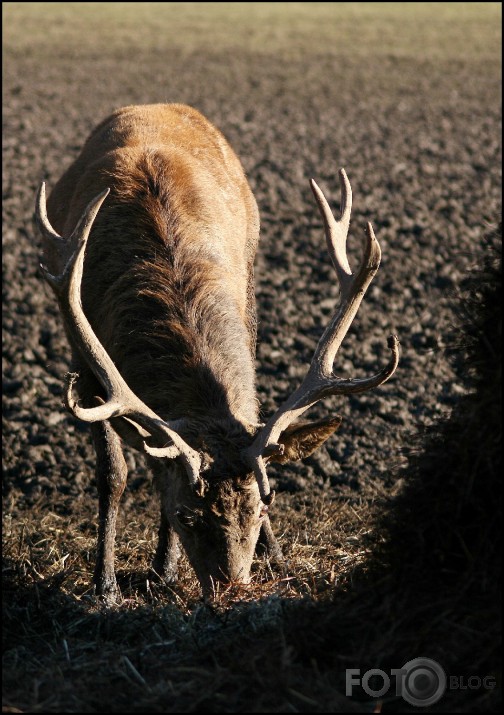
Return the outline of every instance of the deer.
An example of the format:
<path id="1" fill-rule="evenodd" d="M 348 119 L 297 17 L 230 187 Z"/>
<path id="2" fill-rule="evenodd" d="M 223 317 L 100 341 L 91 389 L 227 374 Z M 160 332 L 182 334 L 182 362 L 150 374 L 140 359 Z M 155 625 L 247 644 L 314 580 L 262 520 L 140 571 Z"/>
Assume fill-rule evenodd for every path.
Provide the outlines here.
<path id="1" fill-rule="evenodd" d="M 180 104 L 152 104 L 119 108 L 93 130 L 78 156 L 55 185 L 47 201 L 44 181 L 37 192 L 35 220 L 42 237 L 42 274 L 56 295 L 71 353 L 71 368 L 65 379 L 64 406 L 75 418 L 89 423 L 96 456 L 95 476 L 98 495 L 98 534 L 93 589 L 108 604 L 122 600 L 115 572 L 116 520 L 128 473 L 122 442 L 144 454 L 159 496 L 160 523 L 151 576 L 169 585 L 176 581 L 182 545 L 205 596 L 211 598 L 221 584 L 248 584 L 256 549 L 281 565 L 283 556 L 269 519 L 275 496 L 265 471 L 269 462 L 283 463 L 308 457 L 334 433 L 342 421 L 338 415 L 311 421 L 299 420 L 305 411 L 327 396 L 358 393 L 377 387 L 393 376 L 399 361 L 399 340 L 393 335 L 388 338 L 390 356 L 387 365 L 369 378 L 345 379 L 332 374 L 336 355 L 380 262 L 381 252 L 371 224 L 367 223 L 364 256 L 359 270 L 353 275 L 345 252 L 352 204 L 352 190 L 344 169 L 340 169 L 341 215 L 337 221 L 315 180 L 310 184 L 323 221 L 327 246 L 340 287 L 340 301 L 316 348 L 304 380 L 267 421 L 261 422 L 257 395 L 255 361 L 257 334 L 254 262 L 259 240 L 259 211 L 241 163 L 221 132 L 196 109 Z"/>

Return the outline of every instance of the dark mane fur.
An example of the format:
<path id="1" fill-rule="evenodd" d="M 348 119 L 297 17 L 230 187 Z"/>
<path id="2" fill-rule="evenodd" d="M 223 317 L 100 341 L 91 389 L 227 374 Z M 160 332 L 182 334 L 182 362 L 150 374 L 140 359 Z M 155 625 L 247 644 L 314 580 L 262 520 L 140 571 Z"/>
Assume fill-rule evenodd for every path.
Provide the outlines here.
<path id="1" fill-rule="evenodd" d="M 88 247 L 83 283 L 83 304 L 96 332 L 132 389 L 163 418 L 193 417 L 214 415 L 235 417 L 243 410 L 249 420 L 254 421 L 257 410 L 254 382 L 255 325 L 250 304 L 245 321 L 226 286 L 226 266 L 209 241 L 190 241 L 195 229 L 204 236 L 206 207 L 188 167 L 172 152 L 168 155 L 159 147 L 137 153 L 125 148 L 114 153 L 106 178 L 111 191 L 96 220 Z"/>

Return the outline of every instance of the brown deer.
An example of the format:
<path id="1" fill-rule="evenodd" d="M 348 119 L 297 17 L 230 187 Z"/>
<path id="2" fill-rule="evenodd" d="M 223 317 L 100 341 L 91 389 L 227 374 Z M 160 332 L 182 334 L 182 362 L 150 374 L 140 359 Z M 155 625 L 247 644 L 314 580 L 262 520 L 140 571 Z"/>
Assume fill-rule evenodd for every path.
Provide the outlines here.
<path id="1" fill-rule="evenodd" d="M 44 183 L 37 196 L 36 219 L 43 237 L 44 274 L 57 296 L 72 351 L 73 371 L 67 377 L 65 405 L 79 419 L 90 422 L 96 453 L 96 474 L 99 499 L 98 553 L 94 577 L 96 592 L 112 603 L 120 597 L 114 567 L 116 517 L 127 474 L 120 439 L 146 453 L 161 499 L 161 522 L 152 572 L 168 582 L 176 579 L 180 539 L 205 595 L 211 595 L 217 582 L 248 582 L 254 553 L 259 540 L 274 558 L 281 561 L 281 552 L 271 528 L 267 512 L 273 501 L 264 464 L 305 458 L 326 440 L 340 424 L 338 416 L 311 423 L 294 421 L 308 408 L 327 395 L 360 392 L 378 386 L 392 375 L 398 363 L 398 342 L 394 335 L 388 339 L 392 355 L 388 366 L 371 378 L 347 380 L 332 375 L 333 360 L 380 262 L 380 249 L 369 223 L 364 261 L 354 277 L 345 254 L 351 207 L 351 188 L 345 173 L 341 169 L 342 217 L 336 222 L 320 189 L 312 180 L 312 188 L 324 222 L 328 247 L 341 287 L 341 303 L 318 345 L 305 380 L 265 425 L 260 424 L 255 385 L 256 320 L 253 264 L 259 236 L 258 210 L 240 162 L 220 132 L 196 110 L 178 103 L 123 107 L 95 127 L 80 155 L 60 179 L 46 204 Z"/>

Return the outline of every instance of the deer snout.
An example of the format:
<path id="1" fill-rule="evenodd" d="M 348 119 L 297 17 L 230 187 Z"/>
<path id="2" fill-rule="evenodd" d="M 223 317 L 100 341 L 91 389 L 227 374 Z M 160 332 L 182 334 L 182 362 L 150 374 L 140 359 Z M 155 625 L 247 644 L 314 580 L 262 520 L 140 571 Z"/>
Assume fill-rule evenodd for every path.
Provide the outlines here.
<path id="1" fill-rule="evenodd" d="M 228 568 L 220 567 L 211 570 L 211 572 L 203 575 L 199 574 L 198 576 L 203 593 L 204 599 L 213 599 L 219 592 L 221 593 L 225 590 L 233 586 L 244 585 L 249 585 L 252 579 L 250 572 L 250 565 L 248 568 L 242 565 L 234 568 L 230 567 Z"/>

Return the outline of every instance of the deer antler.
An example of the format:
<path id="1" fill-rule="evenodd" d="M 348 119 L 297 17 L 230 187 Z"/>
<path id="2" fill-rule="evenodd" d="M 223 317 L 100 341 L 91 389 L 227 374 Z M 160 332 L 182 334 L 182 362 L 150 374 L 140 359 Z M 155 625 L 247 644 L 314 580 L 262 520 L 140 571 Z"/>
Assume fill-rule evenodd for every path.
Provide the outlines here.
<path id="1" fill-rule="evenodd" d="M 81 286 L 86 245 L 95 218 L 109 191 L 105 190 L 90 202 L 70 237 L 65 240 L 52 227 L 47 217 L 45 191 L 45 183 L 42 183 L 37 196 L 36 219 L 43 234 L 47 254 L 55 253 L 64 264 L 59 276 L 51 274 L 45 266 L 41 265 L 44 276 L 53 289 L 58 299 L 68 332 L 92 371 L 106 391 L 107 400 L 95 407 L 81 408 L 73 397 L 73 387 L 78 376 L 74 373 L 69 376 L 66 394 L 66 406 L 78 418 L 89 423 L 119 417 L 127 417 L 129 421 L 147 430 L 149 436 L 164 446 L 155 448 L 143 441 L 143 447 L 147 453 L 157 457 L 174 458 L 178 456 L 182 459 L 192 485 L 197 485 L 201 464 L 200 455 L 187 444 L 174 429 L 174 424 L 163 420 L 135 395 L 126 383 L 93 330 L 83 311 L 81 299 Z M 145 437 L 143 430 L 138 431 Z"/>
<path id="2" fill-rule="evenodd" d="M 338 350 L 357 312 L 366 291 L 380 265 L 381 251 L 370 223 L 367 224 L 366 235 L 367 239 L 363 261 L 356 275 L 351 274 L 346 251 L 346 243 L 350 220 L 352 197 L 351 187 L 345 171 L 341 169 L 339 173 L 342 194 L 340 219 L 336 221 L 322 192 L 315 181 L 311 179 L 311 187 L 323 219 L 328 249 L 338 278 L 341 294 L 339 307 L 319 341 L 307 373 L 302 383 L 278 409 L 257 435 L 252 445 L 246 452 L 246 456 L 255 472 L 263 501 L 270 491 L 264 460 L 273 451 L 281 450 L 278 440 L 282 432 L 297 418 L 318 401 L 330 395 L 363 392 L 378 386 L 390 378 L 397 368 L 399 357 L 399 342 L 397 336 L 391 335 L 386 342 L 392 354 L 388 365 L 375 375 L 360 379 L 343 379 L 332 374 L 333 364 Z"/>

